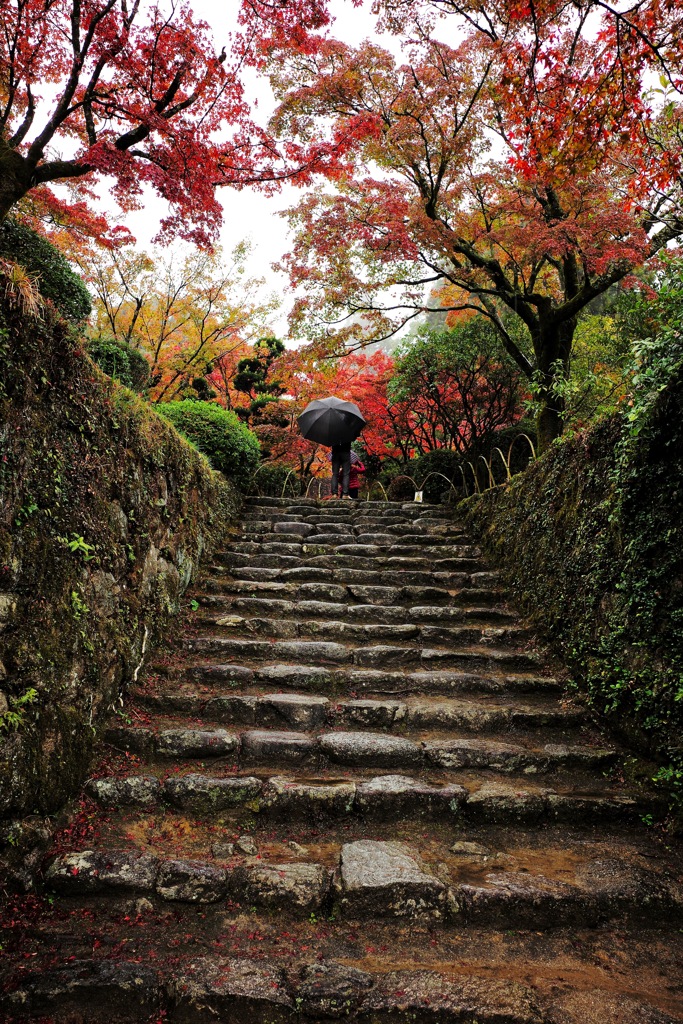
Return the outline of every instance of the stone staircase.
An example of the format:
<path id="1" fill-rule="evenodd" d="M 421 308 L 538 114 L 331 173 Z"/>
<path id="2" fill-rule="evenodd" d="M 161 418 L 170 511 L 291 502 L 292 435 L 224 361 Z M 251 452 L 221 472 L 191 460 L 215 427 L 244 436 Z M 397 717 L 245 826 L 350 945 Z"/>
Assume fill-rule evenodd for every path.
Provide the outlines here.
<path id="1" fill-rule="evenodd" d="M 680 853 L 641 820 L 663 810 L 656 796 L 624 780 L 632 761 L 599 735 L 535 650 L 526 626 L 509 606 L 500 581 L 445 508 L 372 502 L 261 499 L 248 499 L 240 536 L 217 558 L 197 595 L 192 624 L 135 690 L 106 735 L 108 746 L 76 812 L 45 860 L 44 883 L 48 900 L 6 934 L 4 1019 L 65 1022 L 110 1020 L 266 1024 L 344 1019 L 372 1024 L 669 1024 L 683 1021 L 683 896 Z"/>

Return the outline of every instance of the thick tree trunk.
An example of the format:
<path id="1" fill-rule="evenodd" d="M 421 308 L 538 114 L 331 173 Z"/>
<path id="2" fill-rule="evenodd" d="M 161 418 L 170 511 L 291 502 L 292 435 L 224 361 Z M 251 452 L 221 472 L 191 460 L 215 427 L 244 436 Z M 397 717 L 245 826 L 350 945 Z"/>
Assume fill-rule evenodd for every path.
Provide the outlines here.
<path id="1" fill-rule="evenodd" d="M 0 138 L 0 222 L 4 221 L 12 209 L 31 188 L 31 171 L 27 162 L 20 154 L 10 148 L 4 140 Z"/>
<path id="2" fill-rule="evenodd" d="M 537 417 L 536 424 L 538 447 L 539 452 L 545 451 L 552 442 L 562 434 L 564 425 L 562 414 L 564 410 L 558 408 L 559 403 L 556 396 L 551 394 L 544 398 L 544 403 Z"/>
<path id="3" fill-rule="evenodd" d="M 538 335 L 534 340 L 537 368 L 541 375 L 541 385 L 540 394 L 541 408 L 537 418 L 538 451 L 543 452 L 563 432 L 565 407 L 564 397 L 557 393 L 556 386 L 558 378 L 568 377 L 573 337 L 576 326 L 576 320 L 572 319 L 563 323 L 542 325 Z"/>

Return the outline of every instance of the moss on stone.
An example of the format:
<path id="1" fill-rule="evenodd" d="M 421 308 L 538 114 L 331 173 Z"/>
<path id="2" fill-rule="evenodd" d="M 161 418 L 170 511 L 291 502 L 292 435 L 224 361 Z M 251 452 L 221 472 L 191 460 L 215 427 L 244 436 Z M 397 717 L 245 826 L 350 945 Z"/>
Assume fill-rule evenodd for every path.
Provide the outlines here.
<path id="1" fill-rule="evenodd" d="M 469 499 L 460 505 L 467 523 L 505 574 L 514 598 L 534 617 L 595 709 L 629 742 L 661 763 L 658 780 L 669 787 L 680 803 L 683 792 L 683 521 L 683 377 L 679 372 L 658 397 L 637 433 L 630 431 L 627 420 L 617 415 L 586 432 L 562 438 L 540 459 L 506 486 Z"/>
<path id="2" fill-rule="evenodd" d="M 21 727 L 0 731 L 0 815 L 54 811 L 78 788 L 88 771 L 97 727 L 167 626 L 202 557 L 222 541 L 241 504 L 241 494 L 144 401 L 100 372 L 88 357 L 77 334 L 48 308 L 41 323 L 24 318 L 0 305 L 0 595 L 10 596 L 14 610 L 0 626 L 0 692 L 9 702 L 33 686 L 40 696 L 26 709 Z"/>

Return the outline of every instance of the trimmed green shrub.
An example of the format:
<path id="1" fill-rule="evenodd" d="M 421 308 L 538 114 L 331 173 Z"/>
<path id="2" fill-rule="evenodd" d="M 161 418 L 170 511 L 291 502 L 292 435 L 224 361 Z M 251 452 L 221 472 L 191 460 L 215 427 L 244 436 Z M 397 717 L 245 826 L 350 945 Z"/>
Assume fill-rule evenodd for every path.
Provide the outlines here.
<path id="1" fill-rule="evenodd" d="M 387 497 L 389 501 L 408 501 L 413 500 L 416 489 L 415 485 L 409 476 L 399 475 L 392 480 L 387 490 Z"/>
<path id="2" fill-rule="evenodd" d="M 118 341 L 110 337 L 99 337 L 88 342 L 88 352 L 95 363 L 109 376 L 117 380 L 140 395 L 148 389 L 150 382 L 150 369 L 148 361 L 143 354 L 126 343 Z"/>
<path id="3" fill-rule="evenodd" d="M 156 407 L 158 412 L 168 419 L 178 431 L 197 447 L 209 460 L 212 467 L 231 479 L 243 490 L 247 488 L 260 460 L 260 447 L 258 439 L 238 418 L 233 412 L 213 403 L 187 400 L 160 404 Z"/>
<path id="4" fill-rule="evenodd" d="M 0 257 L 19 263 L 32 275 L 36 277 L 39 292 L 45 299 L 49 299 L 66 319 L 76 324 L 85 320 L 90 314 L 92 307 L 90 295 L 82 279 L 73 271 L 65 257 L 55 246 L 24 224 L 14 219 L 9 219 L 0 224 Z"/>

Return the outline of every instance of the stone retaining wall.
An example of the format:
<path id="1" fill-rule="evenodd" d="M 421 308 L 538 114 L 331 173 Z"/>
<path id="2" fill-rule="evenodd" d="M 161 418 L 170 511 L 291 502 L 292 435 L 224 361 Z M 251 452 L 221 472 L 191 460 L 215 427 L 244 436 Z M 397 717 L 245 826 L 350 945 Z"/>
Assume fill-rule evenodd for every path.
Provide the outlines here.
<path id="1" fill-rule="evenodd" d="M 93 741 L 101 719 L 116 704 L 123 689 L 137 677 L 143 661 L 175 613 L 202 557 L 223 540 L 242 503 L 240 493 L 143 401 L 102 374 L 88 358 L 77 335 L 47 307 L 40 322 L 23 316 L 5 303 L 0 306 L 0 817 L 52 812 L 81 786 L 89 767 Z"/>

